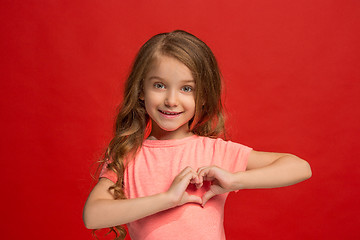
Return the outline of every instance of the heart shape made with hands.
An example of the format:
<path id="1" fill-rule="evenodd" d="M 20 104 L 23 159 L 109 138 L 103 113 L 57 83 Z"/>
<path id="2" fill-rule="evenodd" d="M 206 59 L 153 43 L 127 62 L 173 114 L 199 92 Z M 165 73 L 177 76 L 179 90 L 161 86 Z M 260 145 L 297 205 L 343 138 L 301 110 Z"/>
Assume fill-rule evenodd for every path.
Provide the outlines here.
<path id="1" fill-rule="evenodd" d="M 202 186 L 200 187 L 193 183 L 189 183 L 188 188 L 187 186 L 186 192 L 190 195 L 194 195 L 199 197 L 202 198 L 203 202 L 201 205 L 203 207 L 205 204 L 206 203 L 203 197 L 210 189 L 212 183 L 209 181 L 204 181 L 203 183 L 202 181 Z M 208 200 L 207 198 L 206 202 Z"/>
<path id="2" fill-rule="evenodd" d="M 195 195 L 201 197 L 208 191 L 210 190 L 211 185 L 211 181 L 204 181 L 203 180 L 202 185 L 199 189 L 196 184 L 192 183 L 189 183 L 188 187 L 187 187 L 186 191 L 188 194 Z"/>
<path id="3" fill-rule="evenodd" d="M 210 181 L 206 180 L 204 180 L 204 181 L 197 184 L 191 183 L 187 186 L 186 192 L 190 195 L 194 195 L 199 197 L 202 198 L 203 202 L 202 202 L 201 206 L 204 207 L 205 203 L 212 198 L 217 195 L 222 194 L 228 192 L 220 186 L 217 180 Z"/>
<path id="4" fill-rule="evenodd" d="M 225 170 L 216 166 L 208 166 L 199 168 L 196 173 L 191 167 L 184 168 L 175 178 L 170 188 L 171 192 L 176 193 L 177 197 L 182 191 L 182 197 L 180 201 L 181 205 L 188 202 L 200 203 L 203 207 L 207 201 L 213 197 L 231 191 L 230 188 L 231 185 L 232 173 Z M 187 194 L 183 195 L 184 191 Z"/>

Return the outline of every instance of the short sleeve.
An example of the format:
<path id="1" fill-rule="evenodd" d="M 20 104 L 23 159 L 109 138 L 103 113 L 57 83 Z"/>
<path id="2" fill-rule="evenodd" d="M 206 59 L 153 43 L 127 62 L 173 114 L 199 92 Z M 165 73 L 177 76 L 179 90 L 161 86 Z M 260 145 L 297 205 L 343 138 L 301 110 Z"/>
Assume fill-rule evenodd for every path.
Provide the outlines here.
<path id="1" fill-rule="evenodd" d="M 253 149 L 249 147 L 238 143 L 236 143 L 229 141 L 228 143 L 231 156 L 233 156 L 233 161 L 229 163 L 230 165 L 230 169 L 234 169 L 234 172 L 245 171 L 247 167 L 248 160 L 250 153 L 252 150 Z"/>
<path id="2" fill-rule="evenodd" d="M 116 183 L 118 176 L 117 178 L 117 174 L 113 171 L 107 168 L 109 162 L 105 162 L 105 164 L 104 164 L 99 176 L 99 178 L 106 178 L 112 181 L 112 182 Z"/>
<path id="3" fill-rule="evenodd" d="M 217 161 L 219 161 L 218 165 L 227 170 L 234 173 L 234 172 L 245 171 L 247 166 L 248 160 L 250 153 L 252 150 L 252 148 L 246 146 L 241 144 L 229 141 L 225 141 L 221 140 L 216 144 L 216 157 Z"/>

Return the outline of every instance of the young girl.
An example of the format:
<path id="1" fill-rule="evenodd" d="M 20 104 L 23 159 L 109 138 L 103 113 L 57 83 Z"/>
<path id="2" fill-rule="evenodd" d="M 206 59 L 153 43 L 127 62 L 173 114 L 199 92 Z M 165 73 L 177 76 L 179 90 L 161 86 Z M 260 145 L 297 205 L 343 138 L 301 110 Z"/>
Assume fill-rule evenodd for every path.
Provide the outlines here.
<path id="1" fill-rule="evenodd" d="M 108 147 L 99 181 L 90 194 L 84 208 L 83 219 L 87 228 L 94 229 L 116 227 L 121 235 L 115 239 L 123 239 L 126 233 L 120 225 L 127 224 L 130 235 L 133 240 L 152 240 L 201 239 L 214 240 L 225 239 L 223 224 L 224 204 L 229 192 L 242 189 L 283 187 L 302 181 L 311 176 L 311 170 L 307 162 L 291 154 L 263 152 L 255 151 L 246 146 L 219 138 L 224 135 L 224 125 L 221 98 L 221 79 L 216 59 L 207 45 L 196 37 L 184 31 L 175 31 L 154 36 L 143 45 L 136 58 L 126 84 L 123 103 L 116 120 L 114 137 Z"/>

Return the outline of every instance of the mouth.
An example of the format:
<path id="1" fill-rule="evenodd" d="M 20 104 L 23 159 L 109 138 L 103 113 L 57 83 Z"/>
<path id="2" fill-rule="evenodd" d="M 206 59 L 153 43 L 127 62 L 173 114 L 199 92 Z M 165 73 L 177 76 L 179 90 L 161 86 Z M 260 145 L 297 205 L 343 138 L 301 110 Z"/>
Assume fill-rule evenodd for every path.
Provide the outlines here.
<path id="1" fill-rule="evenodd" d="M 157 110 L 165 117 L 169 117 L 171 118 L 179 116 L 181 113 L 184 113 L 182 112 L 177 112 L 169 111 Z"/>

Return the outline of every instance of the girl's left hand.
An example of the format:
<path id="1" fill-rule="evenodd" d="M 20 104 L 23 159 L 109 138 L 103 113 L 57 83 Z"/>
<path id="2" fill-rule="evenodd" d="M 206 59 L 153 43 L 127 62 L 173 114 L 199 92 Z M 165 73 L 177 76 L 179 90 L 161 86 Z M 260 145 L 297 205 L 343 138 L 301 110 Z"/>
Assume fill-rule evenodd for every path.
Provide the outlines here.
<path id="1" fill-rule="evenodd" d="M 207 201 L 213 197 L 217 195 L 233 191 L 238 189 L 232 189 L 233 187 L 234 174 L 216 166 L 205 166 L 207 167 L 202 167 L 198 169 L 197 173 L 199 178 L 199 182 L 202 184 L 196 184 L 199 189 L 202 185 L 203 181 L 211 181 L 212 183 L 209 190 L 202 196 L 202 206 L 204 206 Z"/>

